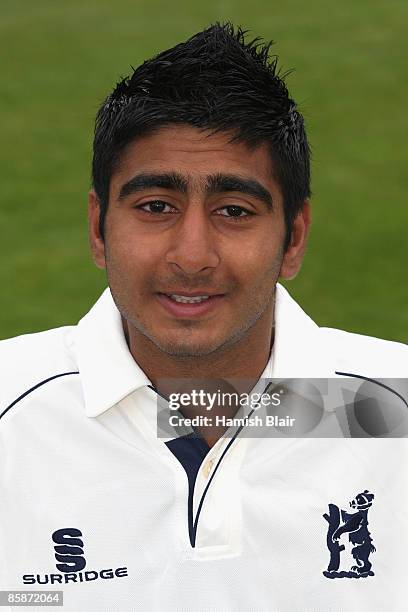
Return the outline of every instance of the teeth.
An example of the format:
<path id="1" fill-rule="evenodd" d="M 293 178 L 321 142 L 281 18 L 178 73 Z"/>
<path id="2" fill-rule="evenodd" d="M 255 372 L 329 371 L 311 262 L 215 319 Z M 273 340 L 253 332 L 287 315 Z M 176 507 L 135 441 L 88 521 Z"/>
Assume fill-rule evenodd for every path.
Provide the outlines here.
<path id="1" fill-rule="evenodd" d="M 171 294 L 170 296 L 174 301 L 184 303 L 198 303 L 204 301 L 210 297 L 208 296 L 202 296 L 190 297 L 180 296 L 182 295 Z"/>

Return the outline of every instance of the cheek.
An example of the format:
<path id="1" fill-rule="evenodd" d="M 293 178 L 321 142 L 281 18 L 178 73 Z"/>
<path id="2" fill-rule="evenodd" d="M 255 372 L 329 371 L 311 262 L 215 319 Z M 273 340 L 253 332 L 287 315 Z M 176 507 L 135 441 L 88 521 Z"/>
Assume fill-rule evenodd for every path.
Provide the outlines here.
<path id="1" fill-rule="evenodd" d="M 107 234 L 107 264 L 119 270 L 128 271 L 131 276 L 144 276 L 149 273 L 149 270 L 155 269 L 162 258 L 163 244 L 159 237 L 154 237 L 135 228 L 132 224 L 125 219 L 122 221 L 111 225 Z"/>
<path id="2" fill-rule="evenodd" d="M 266 234 L 257 237 L 257 240 L 244 243 L 239 245 L 235 252 L 235 256 L 229 259 L 234 263 L 234 267 L 242 282 L 249 285 L 257 285 L 261 282 L 268 282 L 268 278 L 272 284 L 280 270 L 283 257 L 283 246 L 280 240 L 276 237 Z"/>

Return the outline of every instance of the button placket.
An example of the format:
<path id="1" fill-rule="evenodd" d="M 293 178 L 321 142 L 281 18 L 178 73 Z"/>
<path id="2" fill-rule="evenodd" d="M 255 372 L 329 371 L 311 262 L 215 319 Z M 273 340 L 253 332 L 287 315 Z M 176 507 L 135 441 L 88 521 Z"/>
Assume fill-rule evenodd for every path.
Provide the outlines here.
<path id="1" fill-rule="evenodd" d="M 218 448 L 214 446 L 212 452 L 216 448 L 216 453 L 209 456 L 200 468 L 194 492 L 194 499 L 193 510 L 195 519 L 204 492 L 209 484 L 198 520 L 196 544 L 194 551 L 194 557 L 198 559 L 215 558 L 239 554 L 241 543 L 241 495 L 239 479 L 240 468 L 245 454 L 247 439 L 237 439 L 217 466 L 225 449 L 225 445 L 229 443 L 231 439 L 223 439 Z M 232 516 L 228 509 L 229 504 L 234 509 Z"/>

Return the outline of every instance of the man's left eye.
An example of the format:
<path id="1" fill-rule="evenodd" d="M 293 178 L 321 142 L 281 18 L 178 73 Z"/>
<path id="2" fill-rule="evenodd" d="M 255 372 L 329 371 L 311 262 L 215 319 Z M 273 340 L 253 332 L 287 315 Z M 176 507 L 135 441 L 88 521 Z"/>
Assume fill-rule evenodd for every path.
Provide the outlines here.
<path id="1" fill-rule="evenodd" d="M 251 216 L 253 213 L 239 206 L 235 205 L 229 205 L 217 210 L 216 213 L 222 216 L 233 218 L 239 218 Z"/>

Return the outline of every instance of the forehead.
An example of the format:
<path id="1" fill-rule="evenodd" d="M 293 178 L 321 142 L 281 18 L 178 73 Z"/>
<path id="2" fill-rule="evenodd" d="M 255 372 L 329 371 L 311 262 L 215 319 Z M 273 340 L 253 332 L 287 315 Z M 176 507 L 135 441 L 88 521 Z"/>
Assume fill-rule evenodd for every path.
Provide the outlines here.
<path id="1" fill-rule="evenodd" d="M 217 173 L 234 174 L 251 179 L 256 179 L 273 191 L 279 191 L 273 172 L 273 167 L 268 145 L 265 143 L 253 148 L 241 142 L 230 142 L 232 134 L 224 132 L 213 134 L 208 131 L 184 125 L 171 125 L 157 130 L 153 133 L 141 137 L 132 142 L 126 147 L 112 176 L 111 183 L 117 188 L 138 172 L 176 172 L 185 176 L 188 184 L 199 186 L 204 184 L 206 177 Z"/>

